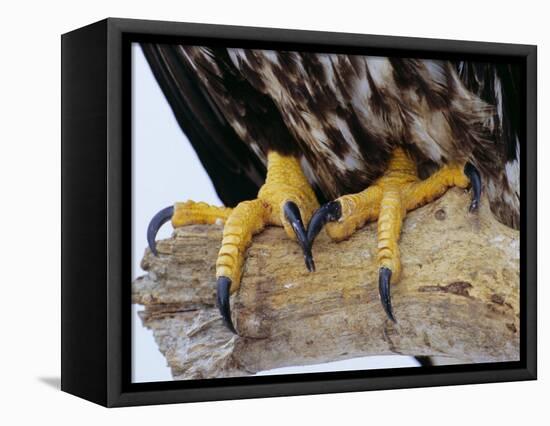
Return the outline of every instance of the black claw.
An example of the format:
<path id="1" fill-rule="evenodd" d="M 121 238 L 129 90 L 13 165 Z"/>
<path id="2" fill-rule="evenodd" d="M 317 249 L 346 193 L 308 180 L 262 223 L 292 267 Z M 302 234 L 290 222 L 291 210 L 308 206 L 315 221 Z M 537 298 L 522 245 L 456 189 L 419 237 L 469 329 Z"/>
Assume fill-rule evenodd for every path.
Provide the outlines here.
<path id="1" fill-rule="evenodd" d="M 383 308 L 386 313 L 388 317 L 391 321 L 396 322 L 396 321 L 393 315 L 391 301 L 390 288 L 392 271 L 389 268 L 383 267 L 379 271 L 379 292 Z"/>
<path id="2" fill-rule="evenodd" d="M 327 222 L 331 222 L 340 219 L 342 214 L 341 209 L 341 205 L 339 201 L 332 201 L 325 204 L 318 209 L 313 215 L 310 221 L 307 232 L 307 237 L 311 248 L 313 244 L 314 240 L 319 233 Z"/>
<path id="3" fill-rule="evenodd" d="M 234 327 L 231 317 L 230 300 L 230 293 L 231 281 L 228 277 L 220 276 L 217 281 L 217 302 L 220 313 L 225 324 L 232 333 L 238 334 Z"/>
<path id="4" fill-rule="evenodd" d="M 312 256 L 311 248 L 301 216 L 298 206 L 293 201 L 287 201 L 283 208 L 284 213 L 286 218 L 291 224 L 298 241 L 302 249 L 307 269 L 311 272 L 315 271 L 315 267 Z"/>
<path id="5" fill-rule="evenodd" d="M 158 256 L 158 253 L 156 249 L 156 235 L 161 226 L 172 218 L 174 212 L 174 208 L 172 205 L 161 210 L 156 214 L 154 215 L 149 224 L 147 230 L 147 239 L 149 247 L 152 253 L 156 256 Z"/>
<path id="6" fill-rule="evenodd" d="M 479 172 L 475 166 L 468 162 L 464 168 L 464 173 L 469 179 L 471 183 L 472 189 L 472 196 L 471 203 L 469 209 L 470 212 L 474 212 L 478 209 L 480 201 L 482 183 L 481 185 L 481 177 Z"/>

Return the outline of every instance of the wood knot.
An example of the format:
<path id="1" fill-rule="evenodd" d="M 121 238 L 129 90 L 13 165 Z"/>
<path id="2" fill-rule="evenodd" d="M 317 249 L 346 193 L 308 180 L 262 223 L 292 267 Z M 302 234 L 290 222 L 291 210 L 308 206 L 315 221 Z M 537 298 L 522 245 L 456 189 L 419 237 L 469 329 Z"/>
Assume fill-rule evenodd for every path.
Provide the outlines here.
<path id="1" fill-rule="evenodd" d="M 435 213 L 434 215 L 437 220 L 441 221 L 446 219 L 446 213 L 444 209 L 438 209 Z"/>

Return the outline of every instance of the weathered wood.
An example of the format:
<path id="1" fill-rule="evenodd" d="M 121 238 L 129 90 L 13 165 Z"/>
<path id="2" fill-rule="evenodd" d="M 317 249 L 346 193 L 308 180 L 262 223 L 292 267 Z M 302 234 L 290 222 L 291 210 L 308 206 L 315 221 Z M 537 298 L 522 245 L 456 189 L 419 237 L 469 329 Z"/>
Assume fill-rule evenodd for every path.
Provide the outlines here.
<path id="1" fill-rule="evenodd" d="M 249 250 L 240 291 L 232 299 L 235 324 L 242 337 L 233 336 L 222 324 L 215 303 L 215 261 L 221 240 L 222 226 L 189 226 L 176 230 L 171 238 L 158 243 L 160 256 L 156 258 L 147 250 L 141 265 L 148 273 L 133 282 L 133 302 L 146 305 L 141 317 L 146 327 L 152 329 L 160 350 L 166 357 L 175 379 L 206 378 L 245 375 L 277 367 L 312 364 L 370 355 L 391 354 L 422 355 L 453 357 L 470 363 L 519 360 L 519 233 L 497 222 L 484 201 L 478 214 L 468 214 L 469 194 L 454 188 L 436 202 L 410 213 L 405 220 L 400 246 L 403 268 L 402 280 L 391 287 L 396 324 L 387 320 L 378 298 L 376 256 L 376 224 L 370 224 L 346 241 L 335 244 L 322 232 L 314 247 L 317 272 L 307 273 L 299 246 L 287 239 L 281 228 L 270 228 L 256 237 Z"/>

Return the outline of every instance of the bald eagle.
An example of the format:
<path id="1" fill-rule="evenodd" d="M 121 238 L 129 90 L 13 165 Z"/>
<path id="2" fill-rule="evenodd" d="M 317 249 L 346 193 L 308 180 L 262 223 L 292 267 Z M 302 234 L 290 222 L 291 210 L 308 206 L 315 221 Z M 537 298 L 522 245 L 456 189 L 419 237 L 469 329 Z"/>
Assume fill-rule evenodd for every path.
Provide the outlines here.
<path id="1" fill-rule="evenodd" d="M 512 64 L 369 56 L 341 54 L 160 44 L 142 44 L 142 48 L 155 76 L 181 127 L 193 146 L 225 206 L 217 207 L 190 201 L 162 209 L 150 222 L 147 233 L 151 251 L 156 254 L 155 237 L 158 229 L 170 219 L 174 227 L 195 223 L 225 222 L 223 240 L 216 265 L 218 306 L 225 324 L 236 334 L 229 305 L 230 294 L 238 290 L 247 247 L 255 234 L 268 225 L 283 226 L 288 236 L 301 246 L 307 268 L 313 272 L 315 268 L 311 248 L 317 234 L 324 228 L 335 241 L 345 239 L 369 221 L 378 220 L 378 241 L 379 289 L 382 305 L 389 319 L 395 321 L 391 305 L 390 283 L 398 281 L 401 268 L 398 245 L 401 224 L 406 212 L 433 200 L 451 186 L 472 187 L 471 211 L 474 215 L 484 190 L 492 211 L 502 223 L 517 228 L 519 224 L 520 195 L 519 191 L 520 99 L 520 70 Z"/>

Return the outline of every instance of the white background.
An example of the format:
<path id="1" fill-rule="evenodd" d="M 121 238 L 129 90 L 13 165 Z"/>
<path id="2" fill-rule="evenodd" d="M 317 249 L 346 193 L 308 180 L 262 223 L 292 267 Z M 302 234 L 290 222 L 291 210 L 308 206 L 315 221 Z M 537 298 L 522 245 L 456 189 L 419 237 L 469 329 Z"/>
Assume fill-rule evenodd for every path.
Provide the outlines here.
<path id="1" fill-rule="evenodd" d="M 25 424 L 30 422 L 89 425 L 108 424 L 259 424 L 412 424 L 433 425 L 496 424 L 500 425 L 543 424 L 548 418 L 549 373 L 546 361 L 549 345 L 548 319 L 550 314 L 548 293 L 549 270 L 544 261 L 550 232 L 546 218 L 550 216 L 550 199 L 544 190 L 550 185 L 550 175 L 545 164 L 549 159 L 547 118 L 550 114 L 547 78 L 550 73 L 548 15 L 543 2 L 467 1 L 444 3 L 440 1 L 315 2 L 281 1 L 262 2 L 226 1 L 120 1 L 50 2 L 2 2 L 0 74 L 0 158 L 2 254 L 2 307 L 0 311 L 2 331 L 0 358 L 1 383 L 0 422 L 4 424 Z M 60 34 L 108 16 L 112 16 L 385 34 L 539 44 L 539 256 L 539 381 L 532 382 L 236 401 L 107 410 L 58 391 L 59 381 L 60 333 Z"/>

